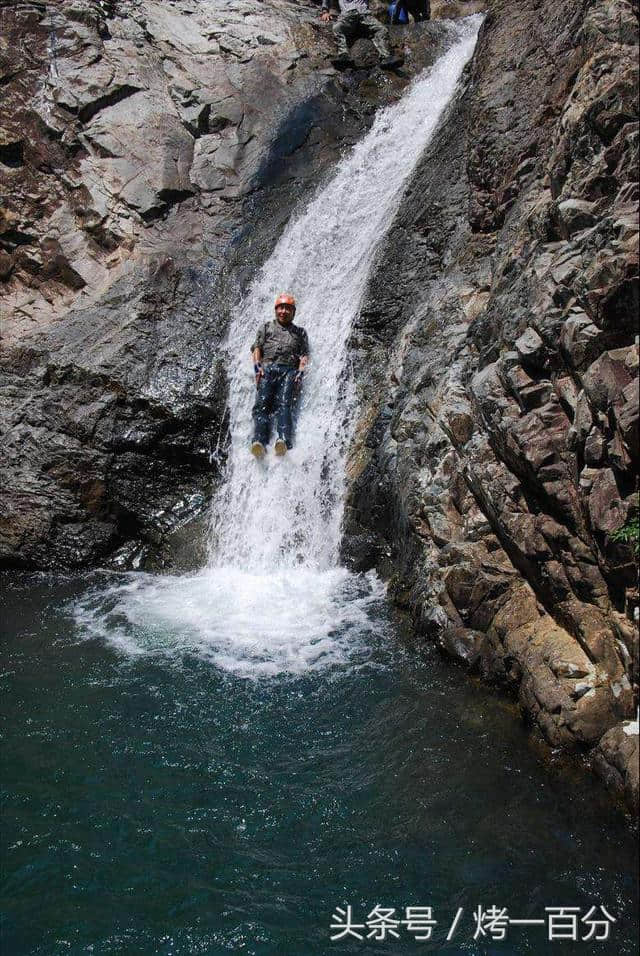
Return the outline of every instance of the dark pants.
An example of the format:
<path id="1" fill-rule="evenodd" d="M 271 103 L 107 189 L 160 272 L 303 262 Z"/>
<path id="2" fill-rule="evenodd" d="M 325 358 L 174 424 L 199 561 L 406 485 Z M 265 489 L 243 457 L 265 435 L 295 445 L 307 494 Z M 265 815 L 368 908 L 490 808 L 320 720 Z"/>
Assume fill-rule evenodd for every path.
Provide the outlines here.
<path id="1" fill-rule="evenodd" d="M 392 22 L 397 23 L 401 10 L 404 10 L 407 14 L 411 14 L 416 22 L 419 22 L 430 19 L 430 0 L 397 0 L 393 21 Z"/>
<path id="2" fill-rule="evenodd" d="M 351 10 L 340 15 L 333 28 L 339 56 L 349 56 L 349 41 L 353 42 L 359 35 L 370 36 L 375 47 L 382 58 L 387 60 L 390 56 L 389 37 L 387 29 L 371 14 L 362 14 L 356 11 Z"/>
<path id="3" fill-rule="evenodd" d="M 253 409 L 254 429 L 254 441 L 260 441 L 265 447 L 269 444 L 271 429 L 271 416 L 277 412 L 277 433 L 286 443 L 288 448 L 292 448 L 293 416 L 296 396 L 295 385 L 296 370 L 286 365 L 274 364 L 265 367 L 264 372 L 259 384 Z"/>

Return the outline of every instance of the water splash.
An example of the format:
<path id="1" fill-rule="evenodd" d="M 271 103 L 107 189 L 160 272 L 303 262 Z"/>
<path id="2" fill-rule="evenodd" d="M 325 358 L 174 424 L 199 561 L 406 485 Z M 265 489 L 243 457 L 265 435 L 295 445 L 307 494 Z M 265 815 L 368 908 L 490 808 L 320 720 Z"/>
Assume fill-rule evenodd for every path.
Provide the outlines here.
<path id="1" fill-rule="evenodd" d="M 383 587 L 374 575 L 353 575 L 337 565 L 344 500 L 345 460 L 358 414 L 347 346 L 377 247 L 396 211 L 405 184 L 436 127 L 473 52 L 481 17 L 470 17 L 451 26 L 451 46 L 428 73 L 417 79 L 399 102 L 379 113 L 370 132 L 338 166 L 332 179 L 289 225 L 237 311 L 226 345 L 230 378 L 230 425 L 232 438 L 226 482 L 213 509 L 211 561 L 199 574 L 179 576 L 128 575 L 114 586 L 93 590 L 75 606 L 76 621 L 85 634 L 106 640 L 127 656 L 158 654 L 172 658 L 194 654 L 233 674 L 254 679 L 335 666 L 358 666 L 366 655 L 372 639 L 384 628 Z M 249 349 L 258 325 L 272 317 L 274 295 L 285 289 L 294 291 L 300 303 L 296 321 L 307 328 L 312 346 L 312 366 L 304 388 L 295 447 L 283 460 L 270 455 L 265 465 L 255 462 L 249 452 L 253 390 Z"/>
<path id="2" fill-rule="evenodd" d="M 292 576 L 253 574 L 228 566 L 175 577 L 131 573 L 112 587 L 99 586 L 87 594 L 75 607 L 75 622 L 86 635 L 106 641 L 126 657 L 163 657 L 178 660 L 193 655 L 237 676 L 254 679 L 287 674 L 294 675 L 333 666 L 357 666 L 368 658 L 371 638 L 382 631 L 381 614 L 385 588 L 374 575 L 353 575 L 339 567 L 321 574 L 303 568 Z"/>

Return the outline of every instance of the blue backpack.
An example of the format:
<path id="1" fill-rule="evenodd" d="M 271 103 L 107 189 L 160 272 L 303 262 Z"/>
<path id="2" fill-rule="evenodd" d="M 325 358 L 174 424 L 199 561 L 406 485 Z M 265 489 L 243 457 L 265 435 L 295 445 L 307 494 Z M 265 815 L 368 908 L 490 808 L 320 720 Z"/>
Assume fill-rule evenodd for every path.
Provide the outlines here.
<path id="1" fill-rule="evenodd" d="M 398 20 L 398 24 L 408 24 L 409 20 L 407 12 L 405 8 L 402 8 L 399 13 Z M 388 9 L 389 22 L 393 22 L 393 19 L 397 5 L 396 1 L 389 4 Z"/>

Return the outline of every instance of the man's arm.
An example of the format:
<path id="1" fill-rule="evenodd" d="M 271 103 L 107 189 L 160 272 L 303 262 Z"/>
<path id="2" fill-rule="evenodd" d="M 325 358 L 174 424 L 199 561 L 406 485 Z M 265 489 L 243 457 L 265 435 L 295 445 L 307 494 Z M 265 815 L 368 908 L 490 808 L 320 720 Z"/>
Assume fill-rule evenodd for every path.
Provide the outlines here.
<path id="1" fill-rule="evenodd" d="M 263 349 L 265 338 L 265 326 L 262 326 L 257 333 L 255 340 L 251 348 L 251 352 L 254 365 L 254 370 L 256 386 L 258 386 L 264 372 L 262 364 L 263 353 Z"/>
<path id="2" fill-rule="evenodd" d="M 258 387 L 261 379 L 264 374 L 264 369 L 262 363 L 262 349 L 259 347 L 254 347 L 252 354 L 254 365 L 255 386 Z"/>
<path id="3" fill-rule="evenodd" d="M 299 361 L 298 369 L 295 376 L 294 383 L 296 391 L 300 390 L 302 386 L 305 369 L 306 369 L 309 359 L 308 355 L 300 356 Z"/>
<path id="4" fill-rule="evenodd" d="M 298 385 L 301 385 L 303 374 L 309 362 L 309 343 L 307 334 L 305 330 L 301 329 L 302 334 L 301 337 L 301 351 L 302 353 L 299 358 L 298 370 L 296 378 Z"/>

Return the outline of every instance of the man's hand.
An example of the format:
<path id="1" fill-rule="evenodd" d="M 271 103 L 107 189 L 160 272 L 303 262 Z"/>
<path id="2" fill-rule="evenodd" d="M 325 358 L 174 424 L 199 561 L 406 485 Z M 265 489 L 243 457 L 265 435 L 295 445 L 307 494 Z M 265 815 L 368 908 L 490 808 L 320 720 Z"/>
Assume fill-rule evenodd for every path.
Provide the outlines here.
<path id="1" fill-rule="evenodd" d="M 336 15 L 334 11 L 328 10 L 324 10 L 321 14 L 320 18 L 322 22 L 328 22 L 332 20 L 336 19 Z"/>
<path id="2" fill-rule="evenodd" d="M 300 357 L 297 373 L 294 379 L 294 387 L 297 393 L 301 388 L 305 371 L 309 363 L 309 355 L 305 355 Z"/>
<path id="3" fill-rule="evenodd" d="M 256 388 L 258 388 L 261 380 L 264 374 L 263 366 L 261 362 L 254 362 L 254 371 Z"/>

